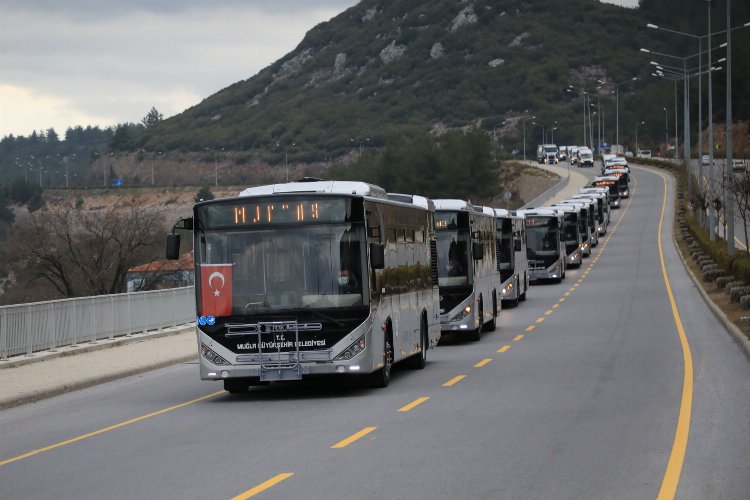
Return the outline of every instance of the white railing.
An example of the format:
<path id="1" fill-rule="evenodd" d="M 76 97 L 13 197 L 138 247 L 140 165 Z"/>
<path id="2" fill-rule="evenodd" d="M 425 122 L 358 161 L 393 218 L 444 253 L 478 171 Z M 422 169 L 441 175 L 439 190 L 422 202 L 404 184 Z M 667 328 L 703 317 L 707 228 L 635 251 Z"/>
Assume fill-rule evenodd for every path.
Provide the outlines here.
<path id="1" fill-rule="evenodd" d="M 189 323 L 195 320 L 195 297 L 194 286 L 171 289 L 87 297 L 5 306 L 0 307 L 0 359 L 6 359 L 12 356 L 29 355 L 36 351 L 53 350 L 59 347 L 83 343 L 94 343 L 99 340 L 125 336 Z"/>

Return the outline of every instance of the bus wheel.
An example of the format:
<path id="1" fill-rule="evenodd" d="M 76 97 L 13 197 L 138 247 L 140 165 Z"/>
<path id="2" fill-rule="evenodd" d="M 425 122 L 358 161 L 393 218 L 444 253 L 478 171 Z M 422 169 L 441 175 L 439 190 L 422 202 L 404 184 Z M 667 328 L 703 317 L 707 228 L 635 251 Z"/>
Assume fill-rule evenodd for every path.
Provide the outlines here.
<path id="1" fill-rule="evenodd" d="M 478 341 L 481 339 L 481 335 L 483 327 L 483 303 L 484 302 L 480 301 L 478 310 L 479 324 L 478 328 L 477 328 L 471 332 L 470 340 L 474 341 Z"/>
<path id="2" fill-rule="evenodd" d="M 421 351 L 417 354 L 411 357 L 409 361 L 409 367 L 413 369 L 422 369 L 426 366 L 427 352 L 429 342 L 427 332 L 427 327 L 424 319 L 420 321 L 420 343 Z"/>
<path id="3" fill-rule="evenodd" d="M 524 278 L 524 290 L 522 294 L 519 294 L 518 299 L 521 303 L 522 302 L 526 300 L 526 293 L 528 289 L 528 282 L 526 276 Z"/>
<path id="4" fill-rule="evenodd" d="M 519 281 L 517 277 L 514 284 L 516 292 L 516 298 L 514 299 L 508 299 L 507 302 L 510 307 L 517 307 L 518 305 L 520 294 L 520 292 Z"/>
<path id="5" fill-rule="evenodd" d="M 241 393 L 245 393 L 249 391 L 249 380 L 244 378 L 235 378 L 233 379 L 228 379 L 224 380 L 224 390 L 230 393 L 234 394 Z"/>
<path id="6" fill-rule="evenodd" d="M 372 373 L 370 382 L 373 387 L 380 388 L 384 388 L 388 386 L 390 382 L 393 363 L 393 348 L 390 339 L 390 331 L 388 331 L 385 336 L 384 345 L 384 350 L 383 354 L 384 358 L 384 366 L 380 369 Z"/>
<path id="7" fill-rule="evenodd" d="M 497 297 L 495 292 L 493 295 L 493 315 L 491 320 L 484 326 L 484 331 L 491 332 L 496 330 L 497 307 Z"/>

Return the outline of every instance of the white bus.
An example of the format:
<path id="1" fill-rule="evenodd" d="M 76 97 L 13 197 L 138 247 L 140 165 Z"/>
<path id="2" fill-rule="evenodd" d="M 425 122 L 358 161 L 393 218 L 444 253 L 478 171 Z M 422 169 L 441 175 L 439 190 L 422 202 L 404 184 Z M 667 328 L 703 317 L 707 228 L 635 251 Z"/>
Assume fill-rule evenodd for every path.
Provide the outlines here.
<path id="1" fill-rule="evenodd" d="M 568 204 L 577 206 L 581 212 L 582 225 L 581 233 L 583 244 L 583 254 L 584 258 L 590 256 L 592 250 L 598 243 L 598 237 L 597 222 L 594 213 L 596 209 L 596 200 L 580 200 L 570 199 L 561 201 L 556 205 L 564 205 Z"/>
<path id="2" fill-rule="evenodd" d="M 516 307 L 519 301 L 525 301 L 529 284 L 528 265 L 526 244 L 525 223 L 523 215 L 503 209 L 495 209 L 497 225 L 497 233 L 496 237 L 498 265 L 502 281 L 501 296 L 501 303 Z"/>
<path id="3" fill-rule="evenodd" d="M 383 387 L 389 384 L 393 364 L 406 359 L 415 368 L 425 367 L 427 348 L 437 345 L 440 335 L 439 308 L 434 230 L 434 207 L 430 199 L 414 196 L 408 201 L 390 200 L 382 188 L 361 182 L 317 181 L 269 185 L 246 189 L 237 197 L 196 203 L 193 218 L 180 220 L 175 229 L 193 229 L 200 377 L 205 380 L 222 380 L 228 392 L 245 392 L 250 385 L 264 385 L 272 381 L 297 380 L 313 375 L 368 374 L 370 384 Z M 168 258 L 179 256 L 179 235 L 173 231 L 167 242 Z"/>
<path id="4" fill-rule="evenodd" d="M 531 283 L 542 280 L 553 280 L 559 282 L 565 278 L 565 248 L 561 233 L 562 223 L 562 214 L 551 208 L 536 208 L 516 211 L 525 217 L 529 278 Z"/>
<path id="5" fill-rule="evenodd" d="M 465 200 L 437 199 L 435 203 L 435 223 L 437 236 L 438 278 L 440 293 L 441 330 L 445 333 L 464 333 L 472 340 L 480 340 L 482 330 L 493 331 L 501 308 L 498 291 L 502 288 L 496 257 L 496 226 L 494 210 L 488 207 L 474 206 Z"/>
<path id="6" fill-rule="evenodd" d="M 599 220 L 599 228 L 598 226 L 599 235 L 602 236 L 606 234 L 610 221 L 609 198 L 609 191 L 604 188 L 580 188 L 578 194 L 571 196 L 575 199 L 586 197 L 597 199 Z"/>
<path id="7" fill-rule="evenodd" d="M 610 208 L 619 208 L 621 204 L 620 193 L 620 182 L 618 177 L 612 176 L 597 176 L 591 183 L 591 187 L 605 188 L 609 190 L 609 204 Z"/>
<path id="8" fill-rule="evenodd" d="M 580 207 L 573 205 L 554 205 L 553 208 L 560 210 L 563 214 L 563 220 L 562 233 L 565 247 L 566 257 L 566 267 L 574 268 L 580 267 L 583 257 L 583 252 L 584 244 L 581 233 L 582 225 L 582 217 Z"/>

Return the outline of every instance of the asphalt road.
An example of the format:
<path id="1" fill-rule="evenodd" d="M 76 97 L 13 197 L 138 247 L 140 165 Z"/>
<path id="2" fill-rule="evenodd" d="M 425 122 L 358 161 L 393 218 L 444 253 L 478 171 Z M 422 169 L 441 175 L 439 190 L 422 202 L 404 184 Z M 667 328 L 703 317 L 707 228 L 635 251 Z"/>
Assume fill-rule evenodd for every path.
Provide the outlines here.
<path id="1" fill-rule="evenodd" d="M 671 237 L 672 186 L 669 180 L 661 238 L 665 268 L 677 308 L 673 311 L 662 271 L 658 238 L 665 188 L 662 175 L 634 167 L 634 196 L 614 213 L 610 231 L 579 270 L 570 270 L 563 284 L 534 286 L 520 307 L 503 311 L 497 332 L 486 333 L 480 342 L 451 342 L 429 352 L 428 365 L 423 371 L 396 369 L 390 388 L 362 389 L 356 380 L 324 379 L 258 388 L 241 397 L 224 393 L 219 385 L 200 381 L 196 364 L 182 364 L 0 412 L 0 499 L 51 498 L 228 498 L 264 489 L 257 498 L 432 498 L 654 498 L 671 478 L 679 498 L 747 498 L 750 487 L 750 463 L 746 455 L 750 433 L 750 364 L 698 295 L 678 256 Z M 679 460 L 681 445 L 687 445 L 683 463 Z M 688 432 L 676 436 L 679 421 Z M 693 374 L 685 385 L 686 366 Z"/>

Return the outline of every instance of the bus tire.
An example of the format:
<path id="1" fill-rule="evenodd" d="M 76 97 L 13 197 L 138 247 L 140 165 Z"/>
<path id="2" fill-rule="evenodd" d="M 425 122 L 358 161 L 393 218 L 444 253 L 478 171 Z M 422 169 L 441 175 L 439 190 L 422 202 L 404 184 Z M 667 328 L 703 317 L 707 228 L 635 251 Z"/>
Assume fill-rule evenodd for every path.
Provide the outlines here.
<path id="1" fill-rule="evenodd" d="M 516 298 L 514 299 L 508 299 L 507 302 L 510 307 L 517 307 L 519 302 L 520 294 L 520 287 L 519 282 L 520 284 L 518 277 L 517 277 L 514 284 L 516 293 Z"/>
<path id="2" fill-rule="evenodd" d="M 390 382 L 393 363 L 393 350 L 392 343 L 390 339 L 390 329 L 388 329 L 384 336 L 384 348 L 383 352 L 384 366 L 374 372 L 370 376 L 370 386 L 377 388 L 384 388 L 388 386 Z"/>
<path id="3" fill-rule="evenodd" d="M 483 322 L 483 302 L 480 300 L 478 312 L 479 322 L 479 327 L 472 331 L 469 338 L 473 341 L 479 341 L 481 338 L 482 330 L 484 325 Z"/>
<path id="4" fill-rule="evenodd" d="M 234 378 L 230 379 L 224 379 L 224 390 L 232 394 L 245 393 L 249 392 L 249 387 L 250 383 L 248 379 L 242 378 Z"/>
<path id="5" fill-rule="evenodd" d="M 429 344 L 426 322 L 423 318 L 420 322 L 420 352 L 412 356 L 409 360 L 409 368 L 417 370 L 422 369 L 426 366 L 427 352 Z"/>
<path id="6" fill-rule="evenodd" d="M 519 294 L 518 298 L 519 302 L 524 302 L 526 299 L 526 293 L 528 289 L 528 284 L 527 277 L 525 274 L 524 279 L 524 290 L 522 294 Z"/>
<path id="7" fill-rule="evenodd" d="M 497 311 L 497 297 L 496 292 L 493 295 L 493 313 L 492 318 L 489 322 L 485 324 L 484 331 L 491 332 L 496 330 L 496 319 L 498 314 Z"/>

